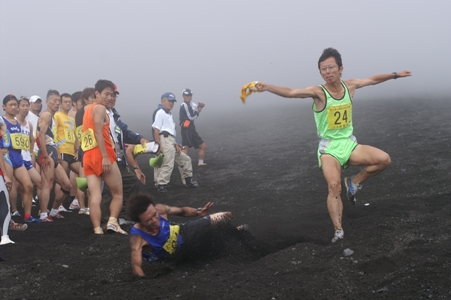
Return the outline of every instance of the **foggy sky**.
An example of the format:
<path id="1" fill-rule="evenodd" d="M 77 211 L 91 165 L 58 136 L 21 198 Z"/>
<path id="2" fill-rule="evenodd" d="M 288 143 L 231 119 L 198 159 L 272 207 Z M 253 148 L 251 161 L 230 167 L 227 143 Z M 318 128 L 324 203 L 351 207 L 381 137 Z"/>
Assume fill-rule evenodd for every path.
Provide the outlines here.
<path id="1" fill-rule="evenodd" d="M 379 86 L 366 88 L 356 92 L 355 99 L 370 99 L 413 96 L 426 98 L 451 92 L 446 76 L 451 66 L 449 51 L 451 47 L 450 28 L 451 1 L 446 0 L 314 1 L 160 1 L 79 0 L 69 1 L 46 0 L 0 0 L 0 95 L 12 94 L 30 96 L 36 94 L 44 98 L 48 88 L 71 93 L 93 85 L 99 79 L 110 79 L 118 85 L 120 94 L 116 108 L 125 116 L 150 116 L 164 92 L 173 91 L 180 100 L 174 109 L 178 111 L 182 90 L 187 87 L 194 91 L 193 102 L 203 101 L 207 103 L 206 111 L 220 113 L 226 107 L 232 109 L 249 109 L 262 103 L 269 105 L 288 101 L 294 105 L 301 100 L 285 99 L 266 93 L 249 96 L 247 106 L 242 105 L 239 97 L 241 85 L 257 79 L 278 85 L 302 88 L 323 83 L 317 68 L 317 62 L 323 48 L 334 47 L 342 53 L 344 68 L 343 79 L 360 78 L 407 69 L 413 72 L 413 77 L 389 81 Z"/>

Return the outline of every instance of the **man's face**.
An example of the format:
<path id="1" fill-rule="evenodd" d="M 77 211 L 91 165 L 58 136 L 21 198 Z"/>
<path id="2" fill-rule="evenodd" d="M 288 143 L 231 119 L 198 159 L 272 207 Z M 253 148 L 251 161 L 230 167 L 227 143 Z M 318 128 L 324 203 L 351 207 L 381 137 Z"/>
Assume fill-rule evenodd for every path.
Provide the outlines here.
<path id="1" fill-rule="evenodd" d="M 115 93 L 114 92 L 111 98 L 111 100 L 107 101 L 106 106 L 107 109 L 110 109 L 114 107 L 116 102 L 117 98 L 118 95 Z"/>
<path id="2" fill-rule="evenodd" d="M 43 100 L 39 99 L 34 102 L 30 103 L 30 110 L 35 113 L 38 114 L 41 112 L 42 108 L 42 101 Z"/>
<path id="3" fill-rule="evenodd" d="M 162 106 L 166 109 L 164 110 L 171 111 L 174 106 L 175 101 L 171 101 L 165 98 L 161 100 Z"/>
<path id="4" fill-rule="evenodd" d="M 145 212 L 140 215 L 139 214 L 140 223 L 147 229 L 151 231 L 153 231 L 159 228 L 160 224 L 159 215 L 154 205 L 151 204 Z"/>
<path id="5" fill-rule="evenodd" d="M 49 110 L 54 113 L 55 112 L 59 110 L 60 104 L 60 96 L 56 95 L 52 95 L 47 99 L 46 103 Z"/>
<path id="6" fill-rule="evenodd" d="M 28 101 L 22 100 L 21 99 L 19 106 L 19 115 L 23 116 L 21 117 L 25 117 L 27 116 L 29 112 L 30 104 Z"/>
<path id="7" fill-rule="evenodd" d="M 3 105 L 3 109 L 5 112 L 7 114 L 11 116 L 16 116 L 18 112 L 18 101 L 13 99 L 14 100 L 10 100 L 5 104 Z"/>
<path id="8" fill-rule="evenodd" d="M 341 75 L 341 74 L 343 70 L 343 65 L 342 67 L 338 67 L 334 57 L 330 57 L 320 63 L 320 73 L 322 77 L 326 82 L 327 83 L 333 83 L 338 81 L 339 83 Z"/>
<path id="9" fill-rule="evenodd" d="M 66 96 L 61 98 L 61 110 L 67 113 L 71 108 L 72 106 L 72 99 L 70 97 L 66 97 Z"/>
<path id="10" fill-rule="evenodd" d="M 95 91 L 96 98 L 96 102 L 102 105 L 106 106 L 108 101 L 111 101 L 112 98 L 114 93 L 113 89 L 109 88 L 111 87 L 106 87 L 108 88 L 103 89 L 101 93 L 100 93 L 97 91 Z"/>
<path id="11" fill-rule="evenodd" d="M 192 99 L 192 95 L 184 95 L 183 93 L 182 97 L 183 95 L 184 102 L 188 103 L 188 104 L 190 103 Z"/>

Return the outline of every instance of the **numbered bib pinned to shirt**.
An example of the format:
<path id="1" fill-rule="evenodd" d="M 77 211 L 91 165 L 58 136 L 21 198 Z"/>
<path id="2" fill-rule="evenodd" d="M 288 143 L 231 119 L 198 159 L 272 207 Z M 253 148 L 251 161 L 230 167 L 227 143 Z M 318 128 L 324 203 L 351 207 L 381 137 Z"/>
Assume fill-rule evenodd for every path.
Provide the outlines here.
<path id="1" fill-rule="evenodd" d="M 98 146 L 95 136 L 94 131 L 90 128 L 84 132 L 82 133 L 81 144 L 81 148 L 84 150 L 82 151 L 87 151 L 94 148 Z"/>
<path id="2" fill-rule="evenodd" d="M 30 149 L 30 141 L 29 137 L 21 133 L 12 133 L 14 134 L 10 134 L 11 138 L 11 142 L 13 150 L 14 149 L 21 150 L 25 150 L 29 151 Z"/>
<path id="3" fill-rule="evenodd" d="M 180 226 L 176 225 L 170 225 L 170 232 L 168 240 L 166 242 L 163 247 L 169 254 L 173 254 L 177 249 L 178 243 L 178 237 L 180 230 Z"/>
<path id="4" fill-rule="evenodd" d="M 75 132 L 72 130 L 65 128 L 64 127 L 64 131 L 65 141 L 68 143 L 75 143 Z"/>
<path id="5" fill-rule="evenodd" d="M 351 115 L 351 103 L 345 103 L 347 104 L 336 105 L 330 106 L 328 109 L 328 128 L 329 130 L 336 129 L 341 129 L 350 126 L 352 118 Z"/>

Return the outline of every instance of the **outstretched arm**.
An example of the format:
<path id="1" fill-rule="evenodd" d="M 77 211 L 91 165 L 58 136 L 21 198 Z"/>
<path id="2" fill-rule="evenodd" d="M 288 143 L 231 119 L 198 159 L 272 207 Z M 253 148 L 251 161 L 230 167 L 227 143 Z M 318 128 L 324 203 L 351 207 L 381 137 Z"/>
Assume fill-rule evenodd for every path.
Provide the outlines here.
<path id="1" fill-rule="evenodd" d="M 388 74 L 382 74 L 376 75 L 363 79 L 353 79 L 345 81 L 349 89 L 353 89 L 352 88 L 356 89 L 371 85 L 375 85 L 384 82 L 388 80 L 393 79 L 401 78 L 411 76 L 411 72 L 406 70 L 399 72 L 395 72 Z"/>
<path id="2" fill-rule="evenodd" d="M 213 202 L 209 202 L 203 207 L 198 209 L 190 207 L 180 207 L 170 206 L 162 204 L 159 204 L 155 205 L 155 207 L 159 214 L 167 218 L 167 215 L 174 215 L 186 217 L 195 217 L 199 216 L 202 217 L 210 214 L 210 209 L 214 204 Z"/>
<path id="3" fill-rule="evenodd" d="M 286 87 L 283 87 L 277 86 L 262 82 L 258 82 L 256 86 L 259 91 L 267 91 L 282 97 L 289 98 L 317 98 L 318 87 L 314 86 L 311 86 L 304 89 L 294 89 Z"/>

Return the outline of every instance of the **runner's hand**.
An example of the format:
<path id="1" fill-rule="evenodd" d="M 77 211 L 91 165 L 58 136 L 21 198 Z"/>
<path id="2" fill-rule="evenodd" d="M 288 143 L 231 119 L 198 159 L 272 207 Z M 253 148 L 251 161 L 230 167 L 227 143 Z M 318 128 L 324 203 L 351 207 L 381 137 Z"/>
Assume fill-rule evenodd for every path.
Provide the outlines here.
<path id="1" fill-rule="evenodd" d="M 141 137 L 140 142 L 144 149 L 145 147 L 146 149 L 146 144 L 148 141 L 146 139 L 142 138 Z"/>
<path id="2" fill-rule="evenodd" d="M 108 174 L 111 170 L 111 163 L 108 157 L 104 157 L 102 160 L 102 169 L 104 174 Z"/>
<path id="3" fill-rule="evenodd" d="M 47 157 L 44 157 L 41 167 L 45 172 L 48 168 L 50 168 L 51 164 L 50 158 L 51 159 L 49 156 L 45 156 Z"/>
<path id="4" fill-rule="evenodd" d="M 210 213 L 210 209 L 214 204 L 214 202 L 208 202 L 199 212 L 198 210 L 198 215 L 203 217 L 204 216 L 209 215 Z"/>
<path id="5" fill-rule="evenodd" d="M 12 186 L 12 182 L 9 177 L 5 174 L 4 173 L 3 177 L 5 185 L 9 191 L 10 189 L 11 191 Z"/>
<path id="6" fill-rule="evenodd" d="M 400 72 L 397 72 L 397 76 L 400 77 L 407 77 L 412 75 L 410 71 L 404 70 Z"/>
<path id="7" fill-rule="evenodd" d="M 139 169 L 137 169 L 136 168 L 135 173 L 137 177 L 144 186 L 146 183 L 146 177 L 143 172 Z"/>

